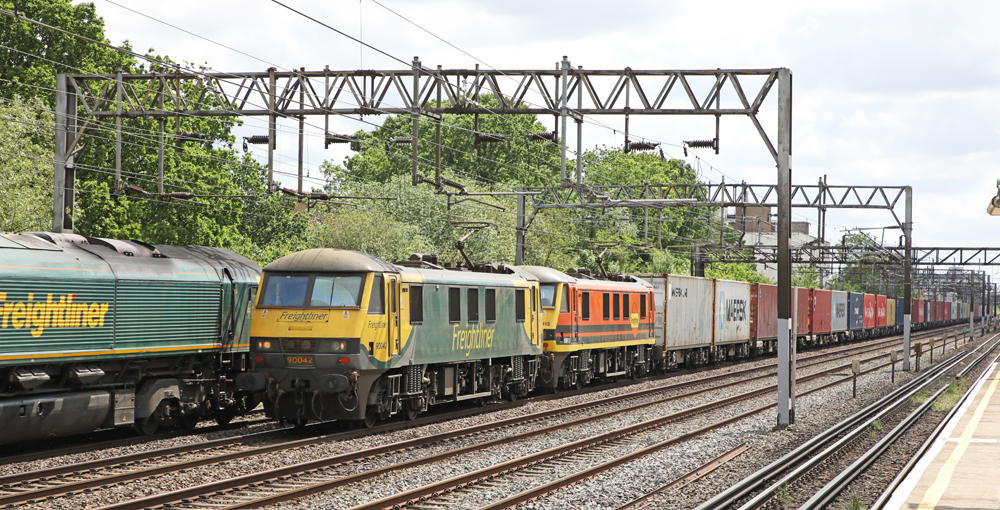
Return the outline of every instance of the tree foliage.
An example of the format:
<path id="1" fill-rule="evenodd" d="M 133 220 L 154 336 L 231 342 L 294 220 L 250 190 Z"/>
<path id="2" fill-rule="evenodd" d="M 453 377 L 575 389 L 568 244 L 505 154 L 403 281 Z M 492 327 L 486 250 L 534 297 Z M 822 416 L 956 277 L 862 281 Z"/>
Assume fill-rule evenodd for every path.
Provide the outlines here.
<path id="1" fill-rule="evenodd" d="M 52 224 L 51 216 L 53 196 L 52 176 L 53 168 L 51 163 L 52 115 L 39 98 L 23 100 L 16 95 L 12 101 L 0 101 L 0 182 L 0 187 L 3 191 L 3 198 L 0 202 L 0 232 L 48 231 Z"/>

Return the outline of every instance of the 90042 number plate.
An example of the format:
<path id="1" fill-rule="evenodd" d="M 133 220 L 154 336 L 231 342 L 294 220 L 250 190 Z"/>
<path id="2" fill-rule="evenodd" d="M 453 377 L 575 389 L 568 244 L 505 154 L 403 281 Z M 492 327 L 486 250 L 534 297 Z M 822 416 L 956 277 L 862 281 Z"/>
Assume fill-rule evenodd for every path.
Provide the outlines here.
<path id="1" fill-rule="evenodd" d="M 286 366 L 312 366 L 314 363 L 313 356 L 286 356 Z"/>

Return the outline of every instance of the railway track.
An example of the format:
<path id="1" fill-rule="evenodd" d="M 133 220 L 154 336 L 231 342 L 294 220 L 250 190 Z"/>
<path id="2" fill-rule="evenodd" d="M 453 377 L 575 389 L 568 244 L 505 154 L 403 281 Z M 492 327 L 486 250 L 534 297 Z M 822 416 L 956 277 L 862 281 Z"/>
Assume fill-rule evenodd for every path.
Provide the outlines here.
<path id="1" fill-rule="evenodd" d="M 284 432 L 274 431 L 133 455 L 0 478 L 0 506 L 12 507 L 20 504 L 41 502 L 53 498 L 87 493 L 98 488 L 144 479 L 273 452 L 352 438 L 375 432 L 382 432 L 455 418 L 454 413 L 440 417 L 426 417 L 407 423 L 393 423 L 367 431 L 349 431 L 255 447 L 247 444 L 279 439 Z M 678 399 L 769 377 L 774 365 L 767 365 L 713 376 L 683 383 L 677 383 L 584 404 L 524 417 L 530 421 L 536 421 L 566 413 L 580 412 L 586 409 L 621 401 L 643 398 L 658 393 L 674 391 L 728 378 L 739 378 L 738 381 L 660 399 L 653 403 Z M 889 340 L 863 346 L 855 346 L 802 358 L 799 364 L 802 368 L 850 353 L 871 352 L 897 340 Z M 276 471 L 270 475 L 279 480 L 283 477 L 306 480 L 315 474 L 306 469 L 299 474 Z M 396 446 L 397 450 L 421 446 L 445 439 L 439 435 L 428 438 L 424 442 Z M 476 430 L 459 430 L 452 437 L 481 433 L 491 429 L 481 427 Z M 802 381 L 843 370 L 846 366 L 839 366 L 818 375 L 805 376 Z M 489 425 L 494 429 L 517 425 L 515 419 Z M 611 414 L 617 414 L 654 404 L 643 403 Z M 381 453 L 367 452 L 351 461 L 376 455 L 387 455 L 389 451 Z M 198 497 L 189 489 L 176 501 Z M 769 372 L 750 379 L 743 377 L 754 372 Z M 457 413 L 467 415 L 485 411 L 476 409 Z M 579 392 L 567 392 L 558 396 L 570 396 Z M 336 465 L 338 459 L 323 459 Z M 506 406 L 493 406 L 490 411 L 501 409 Z M 521 403 L 511 403 L 505 407 L 513 407 Z M 866 361 L 878 360 L 883 354 Z M 245 485 L 243 489 L 256 489 Z M 941 335 L 936 332 L 928 336 Z M 267 477 L 268 473 L 257 475 Z"/>
<path id="2" fill-rule="evenodd" d="M 984 343 L 976 349 L 983 351 L 975 358 L 973 352 L 960 352 L 895 390 L 888 395 L 809 441 L 699 506 L 696 510 L 718 510 L 732 508 L 747 510 L 763 508 L 769 505 L 791 505 L 797 508 L 822 508 L 833 500 L 848 483 L 860 474 L 922 415 L 947 386 L 941 387 L 941 383 L 952 375 L 961 377 L 986 358 L 1000 342 L 995 334 L 988 345 Z M 869 448 L 860 446 L 879 422 L 899 422 L 893 430 Z M 936 391 L 924 403 L 911 410 L 906 407 L 919 392 Z M 832 476 L 822 477 L 823 465 L 835 459 L 842 463 L 851 462 L 843 469 L 825 469 Z M 818 484 L 817 480 L 822 480 L 823 485 L 813 491 L 808 488 Z M 905 415 L 901 419 L 893 414 Z"/>
<path id="3" fill-rule="evenodd" d="M 502 422 L 468 428 L 354 453 L 335 456 L 155 496 L 108 507 L 117 510 L 168 506 L 205 505 L 221 508 L 255 508 L 326 491 L 407 468 L 423 466 L 519 439 L 534 437 L 625 413 L 633 413 L 652 406 L 712 391 L 746 384 L 753 380 L 740 377 L 738 381 L 640 403 L 627 407 L 514 434 L 504 434 L 498 438 L 455 448 L 421 458 L 346 475 L 342 472 L 344 465 L 366 459 L 370 461 L 391 456 L 412 448 L 426 448 L 433 444 L 534 421 L 569 412 L 577 412 L 615 401 L 630 399 L 706 382 L 702 380 L 665 386 L 599 401 L 517 418 Z M 534 458 L 520 459 L 476 473 L 476 479 L 489 479 L 517 467 L 519 471 L 528 473 L 542 459 L 557 457 L 548 462 L 576 463 L 582 458 L 588 458 L 619 447 L 636 433 L 737 402 L 771 393 L 776 388 L 768 386 L 708 404 L 694 407 L 616 431 L 613 435 L 599 436 L 561 446 L 555 450 L 537 453 Z M 839 365 L 798 379 L 800 383 L 822 378 L 844 370 L 850 365 Z M 407 500 L 419 499 L 447 489 L 436 486 L 425 489 L 428 494 L 399 496 Z M 726 421 L 720 426 L 772 407 L 772 404 Z M 377 502 L 373 507 L 400 505 L 399 500 Z M 740 373 L 734 372 L 715 376 L 719 378 L 739 377 Z M 869 362 L 884 358 L 883 353 L 864 361 Z M 865 371 L 879 370 L 889 364 L 884 363 Z M 848 381 L 849 376 L 821 388 Z M 765 374 L 753 379 L 761 379 L 772 376 Z M 768 370 L 774 367 L 762 367 L 754 370 Z M 824 353 L 814 357 L 829 357 Z"/>

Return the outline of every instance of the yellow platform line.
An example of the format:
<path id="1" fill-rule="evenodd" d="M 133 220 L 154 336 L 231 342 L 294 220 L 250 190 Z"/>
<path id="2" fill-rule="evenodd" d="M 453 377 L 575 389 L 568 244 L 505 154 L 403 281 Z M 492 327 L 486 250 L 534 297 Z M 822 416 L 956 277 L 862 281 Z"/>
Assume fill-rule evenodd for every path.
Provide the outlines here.
<path id="1" fill-rule="evenodd" d="M 964 454 L 971 442 L 964 441 L 957 444 L 955 450 L 941 468 L 935 481 L 927 490 L 917 510 L 930 510 L 934 509 L 942 497 L 952 478 L 957 464 Z M 971 439 L 986 409 L 991 398 L 1000 382 L 1000 369 L 994 375 L 993 380 L 965 430 L 960 438 L 966 440 Z"/>

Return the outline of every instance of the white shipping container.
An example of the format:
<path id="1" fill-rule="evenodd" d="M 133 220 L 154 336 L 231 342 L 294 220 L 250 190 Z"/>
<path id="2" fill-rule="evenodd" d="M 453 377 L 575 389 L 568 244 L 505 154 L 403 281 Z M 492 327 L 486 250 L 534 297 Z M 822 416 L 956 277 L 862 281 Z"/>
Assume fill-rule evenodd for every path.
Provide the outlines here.
<path id="1" fill-rule="evenodd" d="M 835 333 L 847 331 L 848 323 L 848 308 L 849 304 L 848 297 L 848 293 L 844 291 L 832 291 L 831 304 L 831 331 Z"/>
<path id="2" fill-rule="evenodd" d="M 676 275 L 668 275 L 666 279 L 667 303 L 665 326 L 666 350 L 711 346 L 713 337 L 713 312 L 714 288 L 713 279 Z M 749 288 L 747 288 L 745 299 L 749 300 Z"/>
<path id="3" fill-rule="evenodd" d="M 746 282 L 723 280 L 715 280 L 715 312 L 714 323 L 715 327 L 714 340 L 714 345 L 745 342 L 749 340 L 750 329 L 749 324 L 750 284 Z"/>

